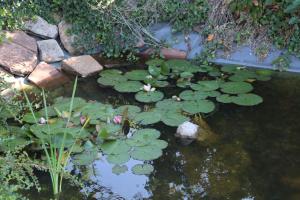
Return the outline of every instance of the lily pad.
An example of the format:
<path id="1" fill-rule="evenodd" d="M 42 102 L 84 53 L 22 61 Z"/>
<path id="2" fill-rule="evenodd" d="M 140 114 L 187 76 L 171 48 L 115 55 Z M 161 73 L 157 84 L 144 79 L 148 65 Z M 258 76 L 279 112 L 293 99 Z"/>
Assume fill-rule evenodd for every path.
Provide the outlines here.
<path id="1" fill-rule="evenodd" d="M 198 100 L 207 98 L 208 96 L 207 92 L 195 91 L 190 90 L 186 90 L 182 92 L 179 95 L 180 98 L 184 100 Z"/>
<path id="2" fill-rule="evenodd" d="M 153 66 L 157 66 L 155 67 L 161 66 L 164 62 L 164 60 L 156 58 L 154 59 L 149 60 L 144 64 L 151 66 L 149 65 Z"/>
<path id="3" fill-rule="evenodd" d="M 131 105 L 124 105 L 119 107 L 115 110 L 115 113 L 118 115 L 124 115 L 125 113 L 126 110 L 128 116 L 130 119 L 134 118 L 137 113 L 141 112 L 141 108 L 137 106 Z"/>
<path id="4" fill-rule="evenodd" d="M 122 71 L 115 69 L 107 69 L 109 70 L 104 70 L 99 73 L 99 75 L 103 77 L 108 76 L 110 77 L 116 75 L 121 75 L 122 73 Z"/>
<path id="5" fill-rule="evenodd" d="M 155 106 L 156 106 L 156 107 L 159 112 L 162 111 L 163 111 L 163 112 L 167 110 L 167 111 L 169 110 L 173 111 L 177 111 L 181 110 L 182 106 L 182 103 L 179 101 L 177 101 L 173 99 L 165 99 L 161 101 L 159 101 L 157 102 Z"/>
<path id="6" fill-rule="evenodd" d="M 249 83 L 243 82 L 226 82 L 221 85 L 221 91 L 225 93 L 232 94 L 238 94 L 245 93 L 249 92 L 253 90 L 253 86 Z"/>
<path id="7" fill-rule="evenodd" d="M 163 149 L 167 147 L 168 145 L 168 143 L 166 141 L 162 140 L 156 140 L 158 139 L 151 141 L 152 142 L 148 145 L 150 146 L 154 146 L 158 148 Z"/>
<path id="8" fill-rule="evenodd" d="M 182 109 L 186 112 L 187 112 L 191 114 L 202 113 L 207 113 L 212 112 L 215 108 L 215 106 L 213 102 L 209 100 L 198 100 L 196 101 L 185 101 L 184 100 Z"/>
<path id="9" fill-rule="evenodd" d="M 217 90 L 219 87 L 219 81 L 215 80 L 211 80 L 207 81 L 198 81 L 197 84 L 192 84 L 191 87 L 193 90 L 202 91 L 210 91 Z"/>
<path id="10" fill-rule="evenodd" d="M 137 81 L 142 81 L 150 74 L 145 70 L 132 70 L 132 71 L 125 73 L 125 75 L 124 76 L 130 80 Z"/>
<path id="11" fill-rule="evenodd" d="M 162 87 L 167 87 L 169 84 L 169 82 L 165 81 L 156 81 L 158 80 L 154 81 L 151 85 L 153 85 L 155 87 L 164 88 Z"/>
<path id="12" fill-rule="evenodd" d="M 131 92 L 136 92 L 140 91 L 143 86 L 143 84 L 141 82 L 137 81 L 126 81 L 128 82 L 124 82 L 121 84 L 115 85 L 114 88 L 116 90 L 119 92 L 126 92 L 130 93 Z"/>
<path id="13" fill-rule="evenodd" d="M 186 61 L 187 60 L 172 59 L 173 60 L 169 60 L 164 63 L 167 65 L 171 70 L 172 68 L 172 72 L 184 72 L 187 66 L 191 65 L 190 62 Z"/>
<path id="14" fill-rule="evenodd" d="M 135 94 L 135 99 L 139 101 L 140 102 L 142 102 L 147 103 L 161 101 L 159 100 L 163 99 L 164 95 L 163 93 L 159 91 L 155 91 L 151 92 L 151 91 L 149 92 L 141 91 Z"/>
<path id="15" fill-rule="evenodd" d="M 222 103 L 232 103 L 234 97 L 229 95 L 230 94 L 223 94 L 219 96 L 215 99 L 219 102 Z"/>
<path id="16" fill-rule="evenodd" d="M 239 70 L 238 69 L 236 66 L 223 66 L 221 69 L 221 71 L 229 73 L 233 73 Z"/>
<path id="17" fill-rule="evenodd" d="M 97 82 L 102 85 L 107 86 L 114 86 L 122 83 L 127 81 L 127 78 L 121 75 L 114 75 L 112 76 L 104 76 L 97 79 Z"/>
<path id="18" fill-rule="evenodd" d="M 164 115 L 163 115 L 161 120 L 165 125 L 174 127 L 178 126 L 184 122 L 189 120 L 189 118 L 180 114 L 180 113 L 173 111 L 167 111 L 169 112 L 165 112 Z"/>
<path id="19" fill-rule="evenodd" d="M 128 167 L 125 165 L 120 166 L 122 165 L 115 165 L 112 169 L 112 173 L 117 174 L 115 175 L 119 175 L 126 172 L 127 170 L 128 172 Z"/>
<path id="20" fill-rule="evenodd" d="M 140 147 L 135 147 L 133 151 L 131 152 L 130 153 L 131 157 L 136 160 L 147 161 L 153 160 L 159 158 L 162 154 L 162 150 L 160 149 L 147 146 L 144 146 Z"/>
<path id="21" fill-rule="evenodd" d="M 233 98 L 233 103 L 234 103 L 238 105 L 245 106 L 252 106 L 262 103 L 263 101 L 262 97 L 261 97 L 258 95 L 250 93 L 246 94 L 239 94 L 237 97 Z"/>
<path id="22" fill-rule="evenodd" d="M 107 161 L 112 164 L 122 164 L 128 162 L 130 160 L 130 156 L 129 156 L 128 152 L 124 152 L 126 153 L 116 154 L 111 154 L 107 156 Z"/>
<path id="23" fill-rule="evenodd" d="M 147 112 L 143 112 L 139 113 L 135 116 L 134 121 L 142 125 L 145 125 L 154 124 L 160 121 L 161 119 L 161 114 L 159 112 L 153 111 L 149 111 Z"/>
<path id="24" fill-rule="evenodd" d="M 132 171 L 134 174 L 139 175 L 147 175 L 151 174 L 154 170 L 154 167 L 152 165 L 148 164 L 138 164 L 134 166 L 133 165 Z"/>
<path id="25" fill-rule="evenodd" d="M 100 147 L 102 151 L 106 154 L 120 154 L 124 153 L 129 152 L 130 148 L 127 143 L 123 140 L 117 140 L 113 141 L 110 141 L 103 143 Z"/>

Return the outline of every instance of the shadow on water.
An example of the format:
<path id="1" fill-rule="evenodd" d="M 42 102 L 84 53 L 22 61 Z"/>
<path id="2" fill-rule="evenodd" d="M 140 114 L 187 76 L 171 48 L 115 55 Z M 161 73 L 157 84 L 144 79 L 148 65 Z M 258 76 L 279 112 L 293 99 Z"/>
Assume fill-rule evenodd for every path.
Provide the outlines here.
<path id="1" fill-rule="evenodd" d="M 168 141 L 169 145 L 163 156 L 153 162 L 155 170 L 149 177 L 133 175 L 130 171 L 120 175 L 112 174 L 112 165 L 106 162 L 105 157 L 95 161 L 93 165 L 80 172 L 90 180 L 86 187 L 92 194 L 90 199 L 157 199 L 161 200 L 168 199 L 241 199 L 245 200 L 258 199 L 276 200 L 281 199 L 300 199 L 300 88 L 300 76 L 284 73 L 275 74 L 272 81 L 256 83 L 256 93 L 264 97 L 264 103 L 254 107 L 240 107 L 232 105 L 222 105 L 218 107 L 219 111 L 205 119 L 215 132 L 220 135 L 220 140 L 210 146 L 195 142 L 188 146 L 182 146 L 174 138 L 175 129 L 160 124 L 155 126 L 162 132 L 162 138 Z M 79 85 L 78 95 L 87 99 L 118 104 L 125 103 L 137 104 L 131 96 L 121 95 L 109 89 L 101 88 L 97 85 L 96 80 L 82 80 Z M 61 199 L 84 199 L 77 189 L 66 184 Z M 39 199 L 47 199 L 43 194 L 49 195 L 51 191 L 44 190 Z M 137 161 L 132 160 L 127 163 L 130 169 Z M 45 184 L 50 189 L 49 180 L 45 180 L 45 176 L 42 176 Z M 31 194 L 29 199 L 35 199 L 36 194 Z"/>

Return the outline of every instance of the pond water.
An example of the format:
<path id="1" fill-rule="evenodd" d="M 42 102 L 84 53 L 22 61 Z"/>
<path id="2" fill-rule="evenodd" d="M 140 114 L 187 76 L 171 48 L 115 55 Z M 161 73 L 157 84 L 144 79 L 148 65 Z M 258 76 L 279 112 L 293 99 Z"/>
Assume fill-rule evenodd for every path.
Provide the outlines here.
<path id="1" fill-rule="evenodd" d="M 164 151 L 163 156 L 151 162 L 156 170 L 149 176 L 140 176 L 132 174 L 130 170 L 118 176 L 112 173 L 112 166 L 102 156 L 90 166 L 83 169 L 77 169 L 74 173 L 81 173 L 89 182 L 86 188 L 91 194 L 88 199 L 177 199 L 241 199 L 245 200 L 258 199 L 276 200 L 281 199 L 300 199 L 300 87 L 300 76 L 286 73 L 279 73 L 274 75 L 272 81 L 255 83 L 255 92 L 264 98 L 264 103 L 253 107 L 243 107 L 232 105 L 220 105 L 215 113 L 205 118 L 213 131 L 220 136 L 218 141 L 210 144 L 203 144 L 197 141 L 187 146 L 182 145 L 173 137 L 176 129 L 160 124 L 154 126 L 162 132 L 162 139 L 168 141 L 169 145 Z M 121 95 L 109 88 L 102 88 L 97 84 L 96 79 L 80 80 L 77 95 L 89 100 L 96 100 L 101 102 L 137 104 L 132 96 Z M 61 199 L 86 199 L 76 186 L 75 188 L 65 183 Z M 43 188 L 38 199 L 51 199 L 51 184 L 47 175 L 40 174 Z M 37 192 L 33 191 L 26 196 L 32 199 L 37 199 Z M 139 161 L 132 160 L 127 163 L 128 169 Z M 68 86 L 64 92 L 67 97 L 71 90 Z"/>

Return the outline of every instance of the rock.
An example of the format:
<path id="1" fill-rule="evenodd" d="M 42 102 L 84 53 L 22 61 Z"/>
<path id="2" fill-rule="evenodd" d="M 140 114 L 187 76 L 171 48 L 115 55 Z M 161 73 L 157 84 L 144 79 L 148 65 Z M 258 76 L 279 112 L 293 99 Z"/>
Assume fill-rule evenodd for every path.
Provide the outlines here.
<path id="1" fill-rule="evenodd" d="M 183 139 L 197 139 L 198 136 L 199 126 L 195 124 L 188 121 L 185 122 L 178 126 L 175 136 L 178 137 L 182 138 Z"/>
<path id="2" fill-rule="evenodd" d="M 58 35 L 58 29 L 56 25 L 49 24 L 49 23 L 42 18 L 38 16 L 36 16 L 35 19 L 30 20 L 25 22 L 24 26 L 25 30 L 29 31 L 34 34 L 38 36 L 46 39 L 50 38 L 55 39 Z"/>
<path id="3" fill-rule="evenodd" d="M 23 76 L 28 74 L 32 72 L 37 64 L 37 53 L 32 51 L 17 44 L 12 42 L 4 42 L 4 43 L 0 45 L 0 65 L 13 74 Z"/>
<path id="4" fill-rule="evenodd" d="M 52 39 L 48 39 L 50 40 L 42 40 L 37 42 L 40 54 L 40 59 L 48 63 L 60 61 L 64 59 L 64 54 L 62 50 L 56 40 Z"/>
<path id="5" fill-rule="evenodd" d="M 84 52 L 84 48 L 83 47 L 79 47 L 74 45 L 75 41 L 78 36 L 74 34 L 71 34 L 70 31 L 72 27 L 71 24 L 66 23 L 65 21 L 61 21 L 58 26 L 59 33 L 60 39 L 65 49 L 72 55 L 76 55 L 80 54 Z"/>
<path id="6" fill-rule="evenodd" d="M 8 40 L 25 48 L 36 53 L 37 53 L 37 45 L 36 40 L 32 37 L 31 37 L 24 32 L 22 31 L 17 31 L 13 32 L 5 31 L 5 36 Z"/>
<path id="7" fill-rule="evenodd" d="M 65 74 L 54 67 L 44 62 L 42 62 L 38 64 L 33 72 L 32 72 L 28 78 L 28 80 L 35 84 L 36 85 L 41 88 L 52 89 L 53 89 L 66 83 L 70 80 L 69 79 Z"/>
<path id="8" fill-rule="evenodd" d="M 62 64 L 62 68 L 63 70 L 72 74 L 79 75 L 83 77 L 85 77 L 90 76 L 95 74 L 103 69 L 103 66 L 98 63 L 94 58 L 88 55 L 82 55 L 84 56 L 73 57 L 63 60 Z"/>

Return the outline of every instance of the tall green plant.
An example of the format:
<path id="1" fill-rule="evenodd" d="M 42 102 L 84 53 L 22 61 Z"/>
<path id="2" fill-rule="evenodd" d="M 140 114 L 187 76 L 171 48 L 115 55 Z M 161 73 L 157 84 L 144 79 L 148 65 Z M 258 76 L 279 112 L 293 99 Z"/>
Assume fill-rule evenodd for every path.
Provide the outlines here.
<path id="1" fill-rule="evenodd" d="M 75 144 L 77 140 L 76 138 L 66 152 L 66 144 L 68 124 L 70 123 L 71 118 L 71 114 L 73 110 L 73 106 L 77 85 L 77 76 L 75 82 L 73 88 L 72 96 L 70 101 L 69 112 L 68 118 L 67 118 L 63 134 L 63 138 L 61 142 L 60 146 L 55 145 L 53 138 L 51 138 L 51 132 L 53 131 L 47 122 L 49 121 L 49 117 L 48 112 L 46 99 L 44 90 L 42 90 L 43 101 L 45 109 L 46 123 L 47 129 L 48 127 L 48 132 L 50 139 L 46 140 L 42 137 L 38 137 L 41 141 L 43 150 L 46 155 L 48 168 L 50 175 L 52 183 L 53 193 L 56 199 L 58 199 L 59 195 L 62 191 L 62 186 L 63 180 L 65 173 L 67 173 L 65 169 L 67 165 Z M 24 95 L 27 102 L 29 108 L 36 124 L 39 124 L 38 120 L 35 115 L 32 105 L 25 91 Z M 85 123 L 78 134 L 80 136 L 80 132 L 84 129 L 88 122 L 87 119 Z"/>

